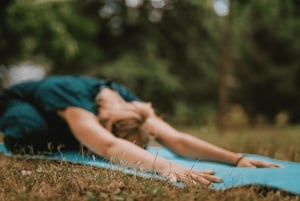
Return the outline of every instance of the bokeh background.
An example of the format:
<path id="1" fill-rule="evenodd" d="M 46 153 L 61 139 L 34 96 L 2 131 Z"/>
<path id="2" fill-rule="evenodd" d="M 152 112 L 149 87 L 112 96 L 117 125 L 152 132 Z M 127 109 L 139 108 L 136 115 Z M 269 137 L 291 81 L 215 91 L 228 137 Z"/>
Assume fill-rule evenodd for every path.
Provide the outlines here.
<path id="1" fill-rule="evenodd" d="M 230 127 L 245 127 L 261 125 L 271 125 L 282 126 L 300 123 L 300 0 L 141 0 L 0 0 L 0 89 L 27 79 L 38 79 L 50 75 L 83 75 L 109 79 L 126 85 L 144 100 L 150 101 L 161 115 L 176 123 L 204 125 L 216 125 L 220 130 Z"/>

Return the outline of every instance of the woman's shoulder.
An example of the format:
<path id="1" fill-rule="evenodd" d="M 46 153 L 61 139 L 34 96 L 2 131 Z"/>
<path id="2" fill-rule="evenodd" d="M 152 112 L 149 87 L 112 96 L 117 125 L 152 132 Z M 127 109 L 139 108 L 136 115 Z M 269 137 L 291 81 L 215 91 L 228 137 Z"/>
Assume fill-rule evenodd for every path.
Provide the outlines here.
<path id="1" fill-rule="evenodd" d="M 49 76 L 43 80 L 47 83 L 66 83 L 70 82 L 75 83 L 87 83 L 92 82 L 90 83 L 97 82 L 98 82 L 98 80 L 94 78 L 86 76 L 76 75 L 51 75 L 53 76 Z"/>
<path id="2" fill-rule="evenodd" d="M 83 108 L 88 110 L 94 112 L 94 89 L 98 82 L 96 79 L 86 77 L 78 76 L 51 76 L 46 78 L 39 88 L 36 93 L 36 99 L 43 107 L 47 111 L 52 111 L 72 106 Z"/>

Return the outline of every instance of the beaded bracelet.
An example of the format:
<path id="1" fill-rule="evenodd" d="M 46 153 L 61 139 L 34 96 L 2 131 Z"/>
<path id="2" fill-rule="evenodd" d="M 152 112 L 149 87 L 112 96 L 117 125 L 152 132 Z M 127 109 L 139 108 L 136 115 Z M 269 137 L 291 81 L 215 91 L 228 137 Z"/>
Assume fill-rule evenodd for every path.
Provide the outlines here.
<path id="1" fill-rule="evenodd" d="M 235 165 L 236 167 L 240 161 L 245 157 L 243 156 L 241 156 L 236 160 Z"/>

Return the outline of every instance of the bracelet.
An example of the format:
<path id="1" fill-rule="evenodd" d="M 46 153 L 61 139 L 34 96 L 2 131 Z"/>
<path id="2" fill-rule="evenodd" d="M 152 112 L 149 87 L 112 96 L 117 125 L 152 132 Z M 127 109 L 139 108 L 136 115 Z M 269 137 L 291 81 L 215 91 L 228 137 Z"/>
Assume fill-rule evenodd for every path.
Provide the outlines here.
<path id="1" fill-rule="evenodd" d="M 236 167 L 240 161 L 245 157 L 243 156 L 241 156 L 236 160 L 235 165 Z"/>

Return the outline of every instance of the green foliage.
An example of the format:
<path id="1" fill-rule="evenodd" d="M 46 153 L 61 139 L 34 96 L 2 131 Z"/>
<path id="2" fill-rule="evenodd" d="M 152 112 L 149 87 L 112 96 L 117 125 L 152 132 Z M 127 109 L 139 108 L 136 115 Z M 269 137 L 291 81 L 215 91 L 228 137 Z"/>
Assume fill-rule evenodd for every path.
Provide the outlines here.
<path id="1" fill-rule="evenodd" d="M 17 0 L 5 9 L 5 20 L 2 26 L 2 34 L 3 36 L 0 49 L 3 54 L 1 54 L 0 60 L 2 64 L 10 64 L 19 61 L 31 59 L 38 57 L 45 59 L 51 63 L 54 68 L 59 65 L 61 65 L 68 69 L 69 65 L 80 58 L 84 59 L 77 64 L 80 66 L 86 65 L 88 60 L 94 57 L 97 50 L 92 46 L 92 41 L 87 41 L 95 34 L 95 27 L 92 21 L 86 19 L 85 17 L 78 15 L 77 10 L 74 4 L 66 3 L 57 4 L 30 0 Z M 88 54 L 87 50 L 91 51 L 92 53 Z"/>
<path id="2" fill-rule="evenodd" d="M 168 0 L 161 8 L 154 8 L 150 1 L 144 1 L 138 6 L 130 6 L 127 1 L 111 0 L 91 0 L 87 1 L 73 0 L 48 1 L 44 0 L 2 0 L 0 6 L 0 65 L 10 65 L 28 60 L 41 62 L 51 67 L 50 74 L 85 74 L 112 79 L 127 85 L 141 97 L 152 102 L 160 111 L 188 121 L 202 122 L 212 118 L 216 107 L 218 81 L 224 19 L 213 12 L 213 0 Z M 250 0 L 252 1 L 238 0 L 232 2 L 232 25 L 233 34 L 232 63 L 229 75 L 231 97 L 229 101 L 243 106 L 252 118 L 261 113 L 271 119 L 280 112 L 287 112 L 295 123 L 300 121 L 300 97 L 299 93 L 300 77 L 299 57 L 300 41 L 298 35 L 300 27 L 299 0 Z"/>
<path id="3" fill-rule="evenodd" d="M 245 106 L 249 114 L 253 117 L 260 113 L 272 120 L 277 113 L 284 111 L 289 113 L 292 121 L 300 121 L 299 110 L 300 106 L 298 93 L 300 85 L 299 86 L 300 59 L 298 53 L 300 49 L 300 38 L 296 36 L 299 31 L 299 15 L 296 14 L 296 10 L 293 1 L 260 1 L 252 0 L 247 9 L 242 19 L 236 19 L 243 22 L 238 25 L 245 24 L 249 26 L 239 26 L 239 32 L 236 42 L 235 63 L 235 76 L 238 82 L 234 91 L 235 95 L 234 97 L 236 101 Z M 243 42 L 246 37 L 248 42 Z"/>
<path id="4" fill-rule="evenodd" d="M 99 26 L 105 27 L 98 32 L 97 43 L 105 55 L 106 61 L 95 69 L 91 69 L 95 74 L 104 75 L 108 77 L 122 82 L 127 85 L 135 91 L 143 98 L 147 100 L 151 100 L 157 109 L 170 114 L 187 115 L 193 118 L 200 118 L 201 114 L 195 111 L 201 111 L 216 98 L 216 88 L 219 51 L 220 47 L 221 22 L 213 12 L 212 8 L 194 1 L 178 1 L 172 4 L 172 9 L 161 10 L 163 16 L 159 22 L 152 23 L 148 15 L 153 11 L 145 5 L 140 8 L 128 8 L 124 6 L 124 2 L 115 1 L 117 7 L 122 8 L 122 12 L 117 12 L 98 21 Z M 182 113 L 176 107 L 183 104 L 191 111 Z M 118 27 L 112 28 L 111 22 L 118 17 L 121 21 Z M 93 7 L 87 6 L 90 12 L 95 12 L 93 9 L 97 6 L 101 8 L 106 7 L 95 2 Z"/>
<path id="5" fill-rule="evenodd" d="M 169 102 L 171 99 L 164 99 L 168 95 L 172 96 L 174 92 L 182 90 L 182 87 L 177 78 L 170 73 L 168 67 L 167 62 L 160 60 L 156 58 L 140 58 L 133 54 L 128 54 L 123 55 L 115 61 L 107 63 L 97 69 L 93 69 L 93 72 L 91 73 L 98 77 L 108 78 L 115 81 L 122 83 L 127 86 L 134 91 L 139 96 L 145 100 L 161 102 L 159 106 L 163 111 L 171 111 L 173 102 Z"/>

